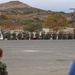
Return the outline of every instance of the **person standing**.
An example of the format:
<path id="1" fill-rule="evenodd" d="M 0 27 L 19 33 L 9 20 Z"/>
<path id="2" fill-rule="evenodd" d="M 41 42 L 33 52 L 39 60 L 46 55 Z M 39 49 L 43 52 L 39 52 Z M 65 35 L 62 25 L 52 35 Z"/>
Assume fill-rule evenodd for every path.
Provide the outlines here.
<path id="1" fill-rule="evenodd" d="M 41 39 L 44 40 L 45 40 L 45 32 L 42 32 L 41 35 Z"/>
<path id="2" fill-rule="evenodd" d="M 0 75 L 8 75 L 7 69 L 7 65 L 1 61 L 1 59 L 3 55 L 3 51 L 0 47 Z"/>
<path id="3" fill-rule="evenodd" d="M 74 60 L 70 68 L 68 75 L 75 75 L 75 62 Z"/>

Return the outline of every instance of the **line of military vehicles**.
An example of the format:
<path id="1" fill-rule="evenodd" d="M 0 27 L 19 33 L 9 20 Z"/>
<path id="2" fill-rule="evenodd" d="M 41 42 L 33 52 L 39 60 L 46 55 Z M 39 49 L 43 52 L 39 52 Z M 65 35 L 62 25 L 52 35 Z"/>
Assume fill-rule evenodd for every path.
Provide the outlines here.
<path id="1" fill-rule="evenodd" d="M 60 31 L 59 33 L 53 32 L 46 32 L 42 31 L 40 32 L 36 32 L 22 31 L 17 31 L 12 30 L 8 31 L 0 31 L 0 40 L 62 40 L 75 39 L 75 34 L 73 33 L 71 33 L 67 31 Z"/>

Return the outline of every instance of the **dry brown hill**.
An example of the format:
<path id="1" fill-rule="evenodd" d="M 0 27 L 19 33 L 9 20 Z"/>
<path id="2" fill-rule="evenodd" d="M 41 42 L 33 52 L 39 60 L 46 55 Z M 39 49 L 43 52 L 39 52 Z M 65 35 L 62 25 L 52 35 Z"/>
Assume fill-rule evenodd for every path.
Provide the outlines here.
<path id="1" fill-rule="evenodd" d="M 41 10 L 41 9 L 35 8 L 28 5 L 19 1 L 10 1 L 11 2 L 3 3 L 3 4 L 0 4 L 0 26 L 6 28 L 9 26 L 9 27 L 12 27 L 13 26 L 13 27 L 20 27 L 24 25 L 19 21 L 26 19 L 28 20 L 29 19 L 29 20 L 34 18 L 37 18 L 41 20 L 44 20 L 46 17 L 53 13 L 50 11 Z M 7 26 L 7 27 L 6 26 Z"/>
<path id="2" fill-rule="evenodd" d="M 44 20 L 43 21 L 50 15 L 54 14 L 56 12 L 48 11 L 44 10 L 32 7 L 26 4 L 19 1 L 11 1 L 6 3 L 0 4 L 0 26 L 3 28 L 9 28 L 7 27 L 15 28 L 19 27 L 19 28 L 25 25 L 26 24 L 21 23 L 22 20 L 33 20 L 35 18 L 40 20 Z"/>
<path id="3" fill-rule="evenodd" d="M 17 8 L 32 8 L 30 6 L 21 2 L 17 1 L 11 1 L 7 3 L 0 4 L 0 10 L 4 10 Z"/>
<path id="4" fill-rule="evenodd" d="M 52 12 L 39 9 L 35 8 L 32 7 L 26 4 L 19 1 L 11 1 L 7 3 L 0 4 L 0 14 L 4 14 L 2 13 L 9 15 L 17 15 L 24 16 L 29 19 L 35 17 L 39 17 L 40 19 L 44 19 L 46 17 L 50 14 L 52 13 Z"/>

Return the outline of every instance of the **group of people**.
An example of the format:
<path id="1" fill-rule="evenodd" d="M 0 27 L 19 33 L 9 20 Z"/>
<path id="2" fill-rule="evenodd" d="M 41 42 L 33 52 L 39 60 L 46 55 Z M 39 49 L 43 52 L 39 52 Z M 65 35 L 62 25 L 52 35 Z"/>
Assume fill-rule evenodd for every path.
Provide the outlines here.
<path id="1" fill-rule="evenodd" d="M 30 32 L 32 33 L 28 32 L 21 32 L 21 31 L 17 33 L 16 32 L 10 33 L 10 30 L 9 32 L 5 33 L 7 32 L 2 33 L 3 40 L 7 40 L 5 39 L 10 40 L 47 40 L 54 39 L 52 40 L 60 39 L 58 40 L 63 39 L 75 39 L 75 34 L 69 33 L 68 34 L 64 33 L 64 34 L 60 32 L 58 33 L 59 34 L 55 33 L 46 32 L 48 33 L 43 32 L 39 32 L 41 33 L 37 32 Z"/>

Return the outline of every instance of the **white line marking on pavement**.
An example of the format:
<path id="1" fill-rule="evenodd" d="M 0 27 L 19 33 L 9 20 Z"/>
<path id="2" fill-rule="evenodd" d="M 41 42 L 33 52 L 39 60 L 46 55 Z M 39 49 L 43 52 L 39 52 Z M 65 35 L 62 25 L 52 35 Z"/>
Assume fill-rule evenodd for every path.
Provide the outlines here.
<path id="1" fill-rule="evenodd" d="M 21 50 L 24 52 L 41 52 L 38 50 Z"/>
<path id="2" fill-rule="evenodd" d="M 48 53 L 52 53 L 54 51 L 49 51 L 37 50 L 21 50 L 24 52 L 41 52 Z"/>
<path id="3" fill-rule="evenodd" d="M 16 52 L 14 53 L 23 52 L 36 52 L 47 53 L 52 53 L 54 51 L 49 51 L 45 50 L 47 51 L 43 50 L 31 50 L 28 49 L 24 50 L 16 50 L 4 51 L 7 52 Z"/>

